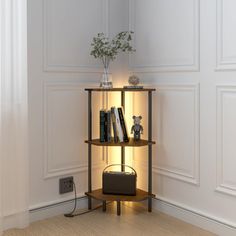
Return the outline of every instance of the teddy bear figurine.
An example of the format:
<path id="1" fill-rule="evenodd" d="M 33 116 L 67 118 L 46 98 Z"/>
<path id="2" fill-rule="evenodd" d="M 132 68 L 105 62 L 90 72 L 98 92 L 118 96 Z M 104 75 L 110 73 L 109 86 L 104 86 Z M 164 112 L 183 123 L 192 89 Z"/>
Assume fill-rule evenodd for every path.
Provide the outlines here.
<path id="1" fill-rule="evenodd" d="M 131 134 L 134 134 L 134 141 L 136 141 L 140 140 L 140 134 L 143 134 L 143 128 L 141 124 L 140 125 L 142 117 L 143 116 L 133 116 L 134 124 L 131 129 Z"/>

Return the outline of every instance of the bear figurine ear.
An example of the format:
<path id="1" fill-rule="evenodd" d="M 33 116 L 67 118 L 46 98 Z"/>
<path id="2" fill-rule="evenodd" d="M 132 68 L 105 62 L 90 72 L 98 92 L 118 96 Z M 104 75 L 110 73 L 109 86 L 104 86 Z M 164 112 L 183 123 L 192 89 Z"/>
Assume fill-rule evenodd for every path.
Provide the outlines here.
<path id="1" fill-rule="evenodd" d="M 131 117 L 134 119 L 137 117 L 135 116 Z"/>
<path id="2" fill-rule="evenodd" d="M 139 116 L 140 121 L 142 118 L 142 116 Z"/>

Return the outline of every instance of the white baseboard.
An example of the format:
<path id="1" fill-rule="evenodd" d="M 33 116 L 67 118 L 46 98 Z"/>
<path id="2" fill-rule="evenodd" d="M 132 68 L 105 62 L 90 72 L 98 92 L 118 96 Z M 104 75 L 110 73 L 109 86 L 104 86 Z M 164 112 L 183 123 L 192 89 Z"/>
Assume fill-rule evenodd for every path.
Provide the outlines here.
<path id="1" fill-rule="evenodd" d="M 236 234 L 236 226 L 234 223 L 230 222 L 226 222 L 225 220 L 221 219 L 217 219 L 216 217 L 210 216 L 202 212 L 196 211 L 198 210 L 190 209 L 189 207 L 178 204 L 163 198 L 157 198 L 153 200 L 153 208 L 159 211 L 172 216 L 179 219 L 196 226 L 216 234 L 222 236 L 235 236 Z"/>
<path id="2" fill-rule="evenodd" d="M 227 222 L 223 219 L 220 219 L 215 217 L 199 211 L 163 198 L 157 198 L 153 200 L 153 208 L 159 211 L 167 214 L 177 218 L 186 222 L 204 229 L 221 236 L 236 236 L 236 224 L 232 222 Z M 33 222 L 45 219 L 64 214 L 70 212 L 73 208 L 74 204 L 74 200 L 71 198 L 50 202 L 30 207 L 30 222 Z M 87 209 L 87 197 L 81 195 L 77 197 L 77 209 Z M 7 217 L 5 220 L 5 230 L 13 227 L 14 223 L 11 219 L 11 217 Z"/>
<path id="3" fill-rule="evenodd" d="M 4 231 L 13 228 L 23 228 L 27 227 L 29 222 L 28 215 L 28 211 L 26 212 L 22 212 L 10 215 L 4 216 L 2 222 L 2 226 Z M 0 233 L 1 235 L 1 231 Z"/>
<path id="4" fill-rule="evenodd" d="M 70 200 L 58 201 L 48 204 L 42 204 L 42 206 L 38 207 L 31 207 L 30 212 L 30 223 L 41 220 L 68 213 L 73 209 L 74 205 L 74 199 L 68 199 Z M 83 196 L 84 197 L 77 197 L 77 209 L 86 209 L 87 207 L 87 197 Z"/>

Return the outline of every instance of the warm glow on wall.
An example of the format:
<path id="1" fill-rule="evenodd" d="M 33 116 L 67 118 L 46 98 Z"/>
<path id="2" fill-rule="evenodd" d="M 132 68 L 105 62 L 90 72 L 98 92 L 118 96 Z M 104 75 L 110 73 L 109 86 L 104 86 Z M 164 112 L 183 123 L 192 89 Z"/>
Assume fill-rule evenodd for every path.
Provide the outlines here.
<path id="1" fill-rule="evenodd" d="M 142 124 L 144 127 L 144 133 L 142 138 L 147 138 L 147 99 L 146 94 L 142 94 L 134 92 L 125 92 L 125 118 L 129 137 L 134 137 L 131 134 L 131 129 L 133 122 L 132 115 L 142 115 L 143 119 L 142 120 Z M 130 166 L 134 168 L 138 173 L 138 186 L 145 190 L 147 186 L 147 176 L 143 174 L 142 169 L 147 166 L 147 159 L 139 158 L 142 156 L 146 156 L 147 148 L 141 147 L 136 148 L 130 147 L 125 147 L 125 164 Z M 106 160 L 106 165 L 113 164 L 121 164 L 121 147 L 104 147 L 103 150 L 104 159 Z M 121 105 L 121 92 L 104 92 L 102 98 L 103 109 L 109 109 L 113 106 L 120 107 Z M 110 168 L 116 171 L 120 171 L 120 167 L 119 166 L 115 167 Z M 132 171 L 128 168 L 126 168 L 126 171 Z M 139 106 L 136 105 L 139 104 Z"/>
<path id="2" fill-rule="evenodd" d="M 133 124 L 133 121 L 132 116 L 134 115 L 133 102 L 133 93 L 131 92 L 126 92 L 125 97 L 125 117 L 126 121 L 127 129 L 129 136 L 130 137 L 132 137 L 131 132 L 131 128 Z M 133 148 L 131 147 L 127 148 L 126 146 L 125 151 L 125 158 L 126 156 L 125 163 L 128 165 L 133 166 Z"/>
<path id="3" fill-rule="evenodd" d="M 125 117 L 127 128 L 128 135 L 131 137 L 130 133 L 133 122 L 132 115 L 133 117 L 133 93 L 131 92 L 126 92 L 125 95 Z M 107 109 L 109 109 L 113 106 L 120 107 L 121 105 L 121 93 L 119 92 L 115 92 L 111 93 L 107 92 L 104 92 L 103 99 L 103 107 Z M 121 148 L 119 147 L 110 147 L 103 153 L 107 153 L 106 160 L 107 164 L 120 164 L 121 162 Z M 133 148 L 131 147 L 126 147 L 125 150 L 125 164 L 132 166 L 133 166 Z M 116 170 L 120 170 L 119 166 L 112 169 Z M 129 171 L 128 169 L 127 167 L 127 171 Z"/>

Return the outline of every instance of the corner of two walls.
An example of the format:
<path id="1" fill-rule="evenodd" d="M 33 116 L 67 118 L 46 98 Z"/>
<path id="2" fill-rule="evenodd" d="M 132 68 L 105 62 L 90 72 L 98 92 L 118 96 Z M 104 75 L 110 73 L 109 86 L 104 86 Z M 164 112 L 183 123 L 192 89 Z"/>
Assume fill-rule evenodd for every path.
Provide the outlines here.
<path id="1" fill-rule="evenodd" d="M 234 209 L 236 178 L 232 167 L 235 162 L 233 145 L 227 146 L 225 141 L 232 140 L 231 131 L 225 120 L 230 120 L 230 127 L 236 131 L 235 125 L 231 120 L 234 114 L 222 108 L 232 109 L 235 104 L 235 82 L 234 78 L 235 62 L 235 48 L 231 34 L 234 30 L 234 15 L 230 9 L 234 9 L 235 3 L 227 0 L 207 1 L 193 0 L 189 1 L 155 0 L 121 0 L 80 1 L 32 0 L 29 4 L 28 30 L 29 56 L 29 84 L 31 140 L 31 203 L 33 207 L 56 202 L 73 196 L 69 195 L 64 198 L 58 194 L 58 179 L 65 175 L 74 175 L 81 195 L 86 189 L 87 146 L 83 143 L 87 136 L 86 126 L 87 120 L 87 100 L 84 88 L 99 83 L 101 70 L 97 62 L 89 56 L 89 41 L 99 31 L 109 31 L 110 36 L 120 31 L 130 29 L 135 31 L 134 45 L 137 51 L 130 59 L 127 69 L 127 57 L 120 57 L 112 66 L 114 86 L 123 85 L 126 81 L 129 73 L 137 74 L 144 85 L 156 87 L 158 91 L 153 94 L 153 138 L 157 143 L 153 149 L 153 188 L 158 197 L 203 212 L 203 215 L 222 217 L 227 221 L 235 222 Z M 130 122 L 133 114 L 142 115 L 144 127 L 147 125 L 146 99 L 142 95 L 132 95 L 126 99 L 134 102 L 125 118 Z M 138 148 L 132 151 L 133 161 L 139 170 L 144 169 L 147 157 L 145 148 Z M 146 174 L 139 171 L 139 186 L 146 187 Z M 113 102 L 119 106 L 119 95 L 115 95 L 106 104 L 109 108 Z M 223 144 L 216 148 L 216 135 L 218 141 L 222 140 Z M 226 133 L 221 133 L 219 127 L 226 127 Z M 104 164 L 105 158 L 101 156 L 98 163 Z M 224 147 L 228 152 L 221 153 Z M 226 17 L 229 13 L 233 20 Z M 144 137 L 148 133 L 145 127 Z"/>

